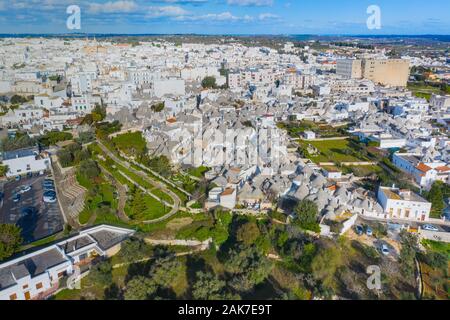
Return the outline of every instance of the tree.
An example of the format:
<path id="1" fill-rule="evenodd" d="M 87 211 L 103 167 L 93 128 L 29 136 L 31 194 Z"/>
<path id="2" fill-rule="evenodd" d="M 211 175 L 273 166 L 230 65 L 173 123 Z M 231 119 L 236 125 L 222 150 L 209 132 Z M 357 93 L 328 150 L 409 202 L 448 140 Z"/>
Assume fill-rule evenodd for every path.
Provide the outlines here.
<path id="1" fill-rule="evenodd" d="M 325 249 L 319 250 L 318 254 L 313 258 L 311 265 L 312 271 L 314 278 L 322 282 L 323 285 L 328 288 L 332 288 L 334 284 L 336 270 L 342 265 L 342 257 L 340 252 L 337 247 L 331 247 Z"/>
<path id="2" fill-rule="evenodd" d="M 263 282 L 269 275 L 272 269 L 273 265 L 266 257 L 259 252 L 255 246 L 247 247 L 242 245 L 233 249 L 228 253 L 228 257 L 224 264 L 225 268 L 228 272 L 233 274 L 230 284 L 234 289 L 243 292 L 249 292 L 254 286 Z"/>
<path id="3" fill-rule="evenodd" d="M 141 276 L 136 276 L 130 280 L 127 284 L 124 295 L 124 300 L 148 300 L 157 290 L 157 286 L 151 279 Z"/>
<path id="4" fill-rule="evenodd" d="M 69 167 L 73 164 L 74 158 L 71 152 L 66 149 L 62 149 L 57 152 L 57 155 L 60 163 L 63 168 Z"/>
<path id="5" fill-rule="evenodd" d="M 4 151 L 12 151 L 20 149 L 25 148 L 31 147 L 36 145 L 36 140 L 30 137 L 26 134 L 18 134 L 15 138 L 11 139 L 10 138 L 6 138 L 1 141 L 1 149 Z"/>
<path id="6" fill-rule="evenodd" d="M 422 254 L 420 256 L 421 260 L 431 267 L 437 269 L 445 270 L 447 268 L 448 264 L 447 256 L 445 254 L 438 252 L 428 252 L 430 253 Z"/>
<path id="7" fill-rule="evenodd" d="M 80 144 L 85 144 L 91 142 L 95 140 L 95 134 L 91 131 L 87 131 L 85 132 L 81 132 L 79 135 L 79 136 L 78 140 Z"/>
<path id="8" fill-rule="evenodd" d="M 313 202 L 309 200 L 303 200 L 296 206 L 295 210 L 297 217 L 294 223 L 303 229 L 312 231 L 316 232 L 320 232 L 320 227 L 318 223 L 318 216 L 319 214 L 317 205 Z"/>
<path id="9" fill-rule="evenodd" d="M 441 216 L 444 209 L 445 204 L 444 201 L 444 196 L 442 191 L 443 189 L 443 182 L 439 181 L 435 182 L 430 190 L 427 195 L 427 199 L 432 203 L 432 212 L 434 216 L 439 217 Z"/>
<path id="10" fill-rule="evenodd" d="M 96 123 L 96 122 L 100 122 L 104 120 L 105 119 L 107 114 L 106 112 L 106 108 L 100 105 L 101 104 L 96 104 L 92 112 L 91 113 L 92 117 L 92 121 Z"/>
<path id="11" fill-rule="evenodd" d="M 248 246 L 252 244 L 257 240 L 260 235 L 260 231 L 255 221 L 249 221 L 239 226 L 236 235 L 237 240 L 243 243 Z"/>
<path id="12" fill-rule="evenodd" d="M 7 165 L 0 165 L 0 177 L 2 177 L 6 176 L 7 173 L 9 169 Z"/>
<path id="13" fill-rule="evenodd" d="M 136 239 L 127 239 L 122 243 L 120 253 L 119 251 L 118 257 L 119 257 L 121 261 L 127 262 L 131 262 L 139 260 L 144 258 L 146 254 L 149 250 L 148 246 L 143 241 Z"/>
<path id="14" fill-rule="evenodd" d="M 73 139 L 73 135 L 71 133 L 67 132 L 52 131 L 44 135 L 39 138 L 39 143 L 40 143 L 45 146 L 49 146 L 54 145 L 59 142 Z"/>
<path id="15" fill-rule="evenodd" d="M 196 300 L 219 300 L 223 298 L 223 294 L 225 290 L 226 285 L 225 281 L 219 279 L 215 274 L 211 273 L 207 273 L 200 271 L 196 273 L 196 280 L 193 286 L 192 291 L 193 298 Z"/>
<path id="16" fill-rule="evenodd" d="M 180 261 L 173 256 L 168 256 L 166 257 L 160 257 L 155 260 L 151 267 L 149 274 L 150 276 L 157 285 L 165 288 L 170 287 L 176 277 L 181 273 L 182 269 L 182 265 Z"/>
<path id="17" fill-rule="evenodd" d="M 151 110 L 158 113 L 164 110 L 165 106 L 165 102 L 159 102 L 161 103 L 157 103 L 151 106 Z"/>
<path id="18" fill-rule="evenodd" d="M 28 101 L 27 98 L 24 97 L 19 95 L 13 95 L 10 100 L 10 103 L 13 104 L 22 104 L 27 102 Z"/>
<path id="19" fill-rule="evenodd" d="M 206 76 L 202 81 L 202 87 L 206 89 L 212 88 L 216 88 L 217 86 L 216 82 L 216 78 L 211 76 Z"/>
<path id="20" fill-rule="evenodd" d="M 172 173 L 172 168 L 169 159 L 165 156 L 160 156 L 152 158 L 150 158 L 147 156 L 143 156 L 142 161 L 143 163 L 151 169 L 155 171 L 162 176 L 166 177 L 171 175 Z"/>
<path id="21" fill-rule="evenodd" d="M 21 229 L 15 225 L 9 224 L 0 224 L 0 260 L 6 259 L 10 257 L 15 253 L 16 253 L 22 243 L 23 240 L 21 236 Z"/>
<path id="22" fill-rule="evenodd" d="M 92 179 L 97 177 L 100 175 L 101 171 L 97 164 L 94 160 L 90 159 L 84 161 L 82 161 L 79 168 L 79 173 L 89 179 Z"/>
<path id="23" fill-rule="evenodd" d="M 400 234 L 400 241 L 402 246 L 400 252 L 399 260 L 400 264 L 400 270 L 402 274 L 406 277 L 410 278 L 414 275 L 415 265 L 415 261 L 416 255 L 418 251 L 418 237 L 404 230 Z"/>
<path id="24" fill-rule="evenodd" d="M 112 265 L 110 261 L 102 261 L 92 267 L 89 273 L 89 279 L 104 286 L 104 287 L 110 284 L 112 280 Z"/>
<path id="25" fill-rule="evenodd" d="M 147 205 L 144 199 L 144 194 L 142 190 L 137 188 L 133 194 L 133 198 L 131 202 L 131 211 L 130 215 L 132 219 L 137 220 L 141 219 L 144 215 L 145 213 L 148 209 Z"/>

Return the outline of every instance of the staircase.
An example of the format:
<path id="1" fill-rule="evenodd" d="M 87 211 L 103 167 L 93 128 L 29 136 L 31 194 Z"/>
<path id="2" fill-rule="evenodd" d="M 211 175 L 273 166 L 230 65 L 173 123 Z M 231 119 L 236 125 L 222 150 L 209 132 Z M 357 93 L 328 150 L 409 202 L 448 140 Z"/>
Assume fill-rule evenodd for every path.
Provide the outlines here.
<path id="1" fill-rule="evenodd" d="M 62 195 L 67 199 L 67 207 L 69 215 L 74 219 L 78 220 L 78 215 L 83 211 L 85 204 L 85 199 L 87 190 L 78 184 L 75 174 L 75 170 L 71 170 L 66 174 L 64 178 L 61 182 L 60 190 Z"/>

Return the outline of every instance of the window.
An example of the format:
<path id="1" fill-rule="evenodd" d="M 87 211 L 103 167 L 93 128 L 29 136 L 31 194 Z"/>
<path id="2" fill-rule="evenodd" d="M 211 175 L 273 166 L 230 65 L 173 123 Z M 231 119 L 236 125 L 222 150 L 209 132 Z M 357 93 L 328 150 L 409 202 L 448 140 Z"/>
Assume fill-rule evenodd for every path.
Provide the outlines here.
<path id="1" fill-rule="evenodd" d="M 37 291 L 38 290 L 43 288 L 43 287 L 42 283 L 37 283 L 36 286 Z"/>
<path id="2" fill-rule="evenodd" d="M 10 295 L 10 298 L 9 296 L 10 300 L 17 300 L 17 294 L 13 293 L 15 294 Z"/>

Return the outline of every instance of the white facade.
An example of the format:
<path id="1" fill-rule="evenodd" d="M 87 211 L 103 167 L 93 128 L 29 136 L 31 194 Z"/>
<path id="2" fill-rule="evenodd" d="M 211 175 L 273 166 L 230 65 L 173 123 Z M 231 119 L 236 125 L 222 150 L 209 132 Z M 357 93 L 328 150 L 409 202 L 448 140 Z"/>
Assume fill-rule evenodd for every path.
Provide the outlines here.
<path id="1" fill-rule="evenodd" d="M 50 157 L 43 157 L 30 151 L 24 156 L 18 154 L 16 158 L 10 158 L 3 160 L 3 165 L 8 166 L 8 171 L 6 175 L 8 177 L 12 177 L 20 175 L 24 175 L 30 173 L 43 172 L 50 169 L 51 161 Z"/>
<path id="2" fill-rule="evenodd" d="M 132 230 L 105 225 L 101 225 L 85 230 L 81 231 L 78 235 L 49 246 L 40 250 L 19 257 L 4 263 L 0 264 L 0 300 L 20 300 L 43 299 L 55 292 L 58 288 L 60 279 L 65 276 L 72 275 L 78 266 L 88 263 L 95 257 L 109 257 L 115 254 L 120 248 L 120 243 L 135 232 Z"/>
<path id="3" fill-rule="evenodd" d="M 165 80 L 157 80 L 153 81 L 153 85 L 154 95 L 159 98 L 160 98 L 166 95 L 170 95 L 181 96 L 185 95 L 185 81 L 181 79 L 167 79 Z"/>
<path id="4" fill-rule="evenodd" d="M 431 209 L 431 204 L 418 195 L 408 190 L 402 190 L 394 188 L 380 187 L 377 197 L 379 203 L 383 208 L 384 212 L 382 216 L 386 219 L 401 219 L 415 221 L 428 221 Z"/>

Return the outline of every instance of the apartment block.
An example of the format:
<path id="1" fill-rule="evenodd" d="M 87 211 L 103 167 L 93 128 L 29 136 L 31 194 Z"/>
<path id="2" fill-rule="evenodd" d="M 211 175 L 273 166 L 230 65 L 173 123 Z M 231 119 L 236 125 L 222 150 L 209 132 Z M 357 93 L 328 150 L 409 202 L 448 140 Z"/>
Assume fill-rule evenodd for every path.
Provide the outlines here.
<path id="1" fill-rule="evenodd" d="M 363 78 L 372 81 L 377 84 L 394 87 L 406 87 L 409 75 L 409 60 L 401 59 L 344 59 L 337 61 L 337 74 L 346 78 L 353 79 L 359 79 Z"/>

